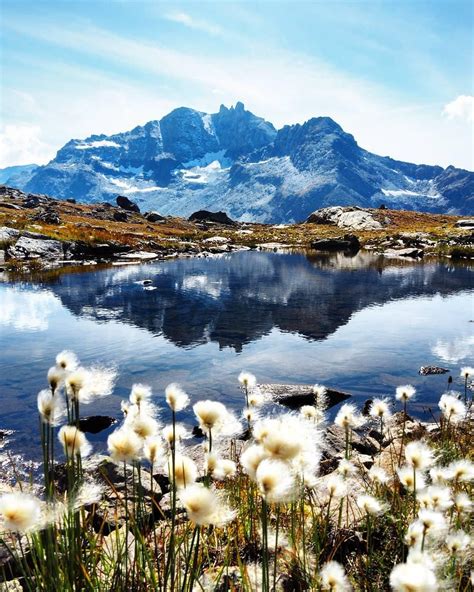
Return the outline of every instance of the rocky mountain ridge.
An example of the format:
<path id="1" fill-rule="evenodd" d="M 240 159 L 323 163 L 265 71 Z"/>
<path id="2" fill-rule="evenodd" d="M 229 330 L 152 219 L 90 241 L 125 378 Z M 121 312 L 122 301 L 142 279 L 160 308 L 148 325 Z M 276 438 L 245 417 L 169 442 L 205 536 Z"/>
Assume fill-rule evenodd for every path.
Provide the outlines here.
<path id="1" fill-rule="evenodd" d="M 63 199 L 72 198 L 88 203 L 114 200 L 117 194 L 123 194 L 138 203 L 142 209 L 158 210 L 163 214 L 186 216 L 197 210 L 224 210 L 235 220 L 280 223 L 300 222 L 318 208 L 338 205 L 377 207 L 383 204 L 390 208 L 466 215 L 474 212 L 474 173 L 456 168 L 412 164 L 373 154 L 360 147 L 354 138 L 329 117 L 315 117 L 302 124 L 288 125 L 277 131 L 272 124 L 251 113 L 240 102 L 230 108 L 222 106 L 217 113 L 209 114 L 183 107 L 176 109 L 158 121 L 152 121 L 127 132 L 108 136 L 95 134 L 84 140 L 72 140 L 59 150 L 55 158 L 47 165 L 15 174 L 7 183 L 33 193 L 44 193 Z"/>

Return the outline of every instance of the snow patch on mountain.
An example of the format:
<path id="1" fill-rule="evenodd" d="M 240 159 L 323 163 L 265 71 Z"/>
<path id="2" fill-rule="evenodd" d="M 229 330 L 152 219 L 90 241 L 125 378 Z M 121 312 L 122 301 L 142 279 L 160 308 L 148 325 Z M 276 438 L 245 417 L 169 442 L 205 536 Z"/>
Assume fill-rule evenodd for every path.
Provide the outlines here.
<path id="1" fill-rule="evenodd" d="M 120 144 L 113 141 L 105 140 L 101 140 L 99 141 L 95 141 L 88 143 L 77 144 L 75 147 L 78 150 L 83 150 L 99 148 L 105 147 L 116 148 L 121 148 Z"/>

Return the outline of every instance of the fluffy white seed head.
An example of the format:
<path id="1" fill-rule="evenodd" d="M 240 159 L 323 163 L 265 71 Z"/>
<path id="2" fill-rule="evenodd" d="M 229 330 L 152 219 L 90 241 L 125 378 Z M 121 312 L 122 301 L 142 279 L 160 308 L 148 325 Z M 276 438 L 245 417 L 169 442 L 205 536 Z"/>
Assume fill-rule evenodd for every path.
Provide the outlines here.
<path id="1" fill-rule="evenodd" d="M 352 588 L 343 568 L 337 561 L 331 561 L 322 566 L 320 573 L 322 589 L 326 591 L 337 592 L 349 592 Z"/>
<path id="2" fill-rule="evenodd" d="M 339 462 L 337 469 L 338 473 L 347 479 L 348 478 L 355 474 L 357 470 L 356 466 L 350 461 L 345 459 L 341 459 Z"/>
<path id="3" fill-rule="evenodd" d="M 143 452 L 146 459 L 153 465 L 161 461 L 165 457 L 166 451 L 165 446 L 161 438 L 157 435 L 150 437 L 146 438 L 143 448 Z"/>
<path id="4" fill-rule="evenodd" d="M 185 509 L 190 520 L 200 526 L 211 525 L 218 526 L 222 526 L 234 519 L 236 514 L 231 510 L 224 501 L 221 495 L 213 489 L 209 489 L 199 484 L 193 484 L 180 491 L 179 496 L 181 503 Z"/>
<path id="5" fill-rule="evenodd" d="M 163 428 L 162 433 L 163 437 L 168 444 L 171 445 L 175 442 L 179 444 L 185 439 L 190 437 L 188 430 L 181 424 L 175 424 L 173 430 L 173 425 L 169 424 Z"/>
<path id="6" fill-rule="evenodd" d="M 47 378 L 51 390 L 54 395 L 59 388 L 60 388 L 64 381 L 65 371 L 61 369 L 56 366 L 52 366 L 48 371 Z"/>
<path id="7" fill-rule="evenodd" d="M 64 372 L 71 372 L 77 369 L 79 365 L 79 361 L 75 353 L 70 351 L 64 350 L 57 354 L 56 359 L 56 367 L 60 370 Z"/>
<path id="8" fill-rule="evenodd" d="M 296 491 L 296 485 L 294 477 L 288 464 L 280 460 L 268 459 L 264 459 L 259 463 L 256 473 L 256 481 L 260 494 L 267 502 L 274 503 L 283 503 L 294 499 Z"/>
<path id="9" fill-rule="evenodd" d="M 249 406 L 249 407 L 244 408 L 243 413 L 242 411 L 242 416 L 245 421 L 249 423 L 254 423 L 260 419 L 260 416 L 257 409 Z"/>
<path id="10" fill-rule="evenodd" d="M 441 396 L 439 403 L 439 407 L 445 419 L 451 423 L 456 424 L 464 420 L 466 416 L 467 410 L 465 404 L 454 395 L 446 393 Z"/>
<path id="11" fill-rule="evenodd" d="M 124 425 L 110 434 L 107 440 L 107 442 L 109 453 L 113 461 L 117 463 L 130 463 L 139 459 L 141 455 L 143 446 L 143 439 L 138 436 L 134 431 Z"/>
<path id="12" fill-rule="evenodd" d="M 467 514 L 471 511 L 473 503 L 468 494 L 464 492 L 460 492 L 455 496 L 454 501 L 454 506 L 457 512 L 461 514 Z"/>
<path id="13" fill-rule="evenodd" d="M 305 405 L 300 408 L 300 414 L 306 419 L 312 421 L 314 421 L 317 416 L 317 409 L 315 406 L 311 405 Z"/>
<path id="14" fill-rule="evenodd" d="M 318 409 L 322 411 L 326 411 L 329 401 L 326 387 L 322 385 L 316 384 L 312 387 L 314 398 L 314 404 Z"/>
<path id="15" fill-rule="evenodd" d="M 402 466 L 397 472 L 400 482 L 406 490 L 412 491 L 415 489 L 418 491 L 425 488 L 426 482 L 423 473 L 415 470 L 415 472 L 411 466 Z"/>
<path id="16" fill-rule="evenodd" d="M 462 378 L 467 379 L 470 377 L 474 377 L 474 367 L 473 367 L 466 366 L 461 368 L 460 375 Z"/>
<path id="17" fill-rule="evenodd" d="M 345 429 L 356 429 L 362 426 L 365 422 L 365 418 L 359 413 L 354 405 L 350 404 L 343 404 L 339 410 L 336 416 L 334 421 L 335 425 L 341 427 Z"/>
<path id="18" fill-rule="evenodd" d="M 212 430 L 219 427 L 225 420 L 227 416 L 227 409 L 222 403 L 208 400 L 198 401 L 193 407 L 193 410 L 197 418 L 201 428 L 206 431 Z"/>
<path id="19" fill-rule="evenodd" d="M 41 419 L 43 423 L 53 426 L 58 426 L 65 414 L 65 405 L 63 399 L 58 395 L 54 395 L 52 391 L 48 389 L 44 389 L 38 393 L 37 400 L 37 404 Z"/>
<path id="20" fill-rule="evenodd" d="M 438 536 L 444 532 L 447 528 L 447 524 L 444 515 L 440 512 L 427 509 L 421 509 L 418 514 L 417 521 L 423 526 L 424 532 L 432 536 Z"/>
<path id="21" fill-rule="evenodd" d="M 258 408 L 264 405 L 264 398 L 262 394 L 260 393 L 258 389 L 254 388 L 250 394 L 249 392 L 248 399 L 248 403 L 249 407 Z"/>
<path id="22" fill-rule="evenodd" d="M 407 444 L 404 452 L 407 465 L 417 470 L 425 470 L 434 464 L 434 457 L 432 449 L 424 443 L 420 441 L 415 441 Z"/>
<path id="23" fill-rule="evenodd" d="M 347 483 L 344 478 L 337 474 L 333 473 L 327 477 L 324 483 L 325 488 L 330 498 L 338 497 L 342 497 L 346 495 L 348 491 Z"/>
<path id="24" fill-rule="evenodd" d="M 190 400 L 187 394 L 179 385 L 175 383 L 171 383 L 166 387 L 165 392 L 166 401 L 169 406 L 174 412 L 178 412 L 184 409 L 188 406 Z"/>
<path id="25" fill-rule="evenodd" d="M 389 479 L 387 472 L 381 467 L 376 465 L 373 465 L 368 472 L 368 476 L 371 481 L 378 484 L 382 485 L 387 483 Z"/>
<path id="26" fill-rule="evenodd" d="M 452 476 L 453 481 L 466 482 L 470 482 L 474 480 L 474 463 L 466 458 L 461 460 L 455 461 L 448 465 L 447 469 Z"/>
<path id="27" fill-rule="evenodd" d="M 82 457 L 86 456 L 91 452 L 92 448 L 87 439 L 84 433 L 74 426 L 66 425 L 61 428 L 58 433 L 58 438 L 63 447 L 65 455 L 69 458 L 73 458 L 78 455 Z"/>
<path id="28" fill-rule="evenodd" d="M 135 405 L 139 406 L 144 402 L 149 400 L 152 395 L 152 391 L 150 386 L 139 383 L 133 385 L 131 390 L 130 397 L 130 402 Z"/>
<path id="29" fill-rule="evenodd" d="M 198 479 L 198 470 L 196 465 L 192 459 L 184 455 L 176 455 L 175 457 L 174 472 L 173 469 L 173 460 L 171 456 L 168 459 L 166 469 L 169 479 L 174 482 L 178 489 L 185 488 L 193 484 Z"/>
<path id="30" fill-rule="evenodd" d="M 380 502 L 374 497 L 366 494 L 361 494 L 356 499 L 356 503 L 361 511 L 367 514 L 373 515 L 377 515 L 381 514 L 384 510 L 384 505 Z"/>
<path id="31" fill-rule="evenodd" d="M 77 400 L 84 404 L 89 403 L 96 398 L 110 395 L 113 389 L 117 373 L 115 369 L 95 366 L 89 368 L 79 367 L 65 377 L 66 394 L 71 401 Z"/>
<path id="32" fill-rule="evenodd" d="M 395 397 L 398 400 L 402 402 L 406 402 L 410 400 L 414 397 L 416 393 L 416 389 L 411 385 L 404 385 L 396 388 L 396 392 Z"/>
<path id="33" fill-rule="evenodd" d="M 256 377 L 252 374 L 249 372 L 243 371 L 238 375 L 238 380 L 241 386 L 246 389 L 250 390 L 252 389 L 256 386 L 257 380 L 256 382 Z"/>
<path id="34" fill-rule="evenodd" d="M 421 547 L 422 542 L 424 533 L 424 528 L 421 522 L 416 520 L 408 525 L 407 531 L 404 538 L 405 543 L 411 548 L 417 548 Z"/>
<path id="35" fill-rule="evenodd" d="M 462 554 L 470 548 L 471 542 L 471 537 L 465 532 L 460 530 L 452 533 L 447 536 L 445 543 L 448 550 L 451 554 Z"/>
<path id="36" fill-rule="evenodd" d="M 381 419 L 386 420 L 390 418 L 391 414 L 390 406 L 388 400 L 388 399 L 375 398 L 372 403 L 369 410 L 369 415 L 376 419 Z"/>
<path id="37" fill-rule="evenodd" d="M 142 413 L 138 414 L 128 414 L 123 425 L 133 431 L 137 436 L 143 440 L 150 437 L 157 435 L 160 427 L 157 421 L 152 417 Z"/>
<path id="38" fill-rule="evenodd" d="M 261 445 L 253 444 L 246 448 L 242 453 L 240 457 L 240 463 L 244 471 L 251 479 L 255 480 L 256 476 L 256 472 L 260 463 L 268 456 L 264 449 Z"/>
<path id="39" fill-rule="evenodd" d="M 219 481 L 223 481 L 234 476 L 236 473 L 237 468 L 235 462 L 229 459 L 219 459 L 212 473 L 213 478 Z"/>
<path id="40" fill-rule="evenodd" d="M 9 493 L 0 496 L 0 531 L 5 530 L 22 533 L 34 530 L 40 527 L 42 521 L 41 502 L 36 498 L 28 494 L 19 492 Z"/>
<path id="41" fill-rule="evenodd" d="M 422 564 L 411 562 L 400 564 L 394 567 L 390 575 L 390 586 L 394 592 L 436 592 L 438 589 L 438 583 L 434 572 L 429 568 Z"/>
<path id="42" fill-rule="evenodd" d="M 418 500 L 420 504 L 428 509 L 443 512 L 449 509 L 453 504 L 450 488 L 446 487 L 432 485 L 419 494 Z"/>

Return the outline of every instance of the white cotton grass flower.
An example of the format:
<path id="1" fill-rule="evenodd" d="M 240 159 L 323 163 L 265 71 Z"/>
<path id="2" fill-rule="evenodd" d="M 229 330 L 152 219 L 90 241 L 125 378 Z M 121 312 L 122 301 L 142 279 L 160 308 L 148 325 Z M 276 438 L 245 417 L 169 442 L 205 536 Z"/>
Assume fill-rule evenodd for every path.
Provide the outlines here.
<path id="1" fill-rule="evenodd" d="M 65 377 L 66 394 L 71 401 L 77 400 L 81 403 L 86 404 L 98 397 L 104 397 L 110 395 L 113 389 L 117 373 L 115 369 L 95 366 L 89 368 L 79 367 Z"/>
<path id="2" fill-rule="evenodd" d="M 137 460 L 141 457 L 143 446 L 143 439 L 138 436 L 134 431 L 125 426 L 124 425 L 110 434 L 107 440 L 108 451 L 113 461 L 117 463 L 131 463 Z"/>
<path id="3" fill-rule="evenodd" d="M 77 369 L 79 365 L 79 361 L 75 353 L 67 350 L 64 350 L 57 354 L 55 361 L 58 369 L 63 372 L 71 372 Z"/>
<path id="4" fill-rule="evenodd" d="M 224 481 L 229 478 L 235 476 L 237 469 L 236 463 L 229 459 L 218 459 L 218 460 L 214 469 L 211 476 L 215 479 L 219 481 Z"/>
<path id="5" fill-rule="evenodd" d="M 206 526 L 211 525 L 220 527 L 231 521 L 235 518 L 236 513 L 229 508 L 223 499 L 222 494 L 213 489 L 209 489 L 199 484 L 193 484 L 179 492 L 179 499 L 187 514 L 189 519 L 198 526 Z"/>
<path id="6" fill-rule="evenodd" d="M 324 488 L 330 498 L 337 498 L 345 496 L 348 492 L 348 488 L 346 480 L 340 475 L 335 473 L 331 473 L 324 482 Z"/>
<path id="7" fill-rule="evenodd" d="M 355 405 L 351 404 L 343 404 L 339 410 L 335 418 L 334 423 L 335 425 L 345 429 L 356 429 L 360 427 L 365 424 L 365 419 L 356 409 Z"/>
<path id="8" fill-rule="evenodd" d="M 407 465 L 417 470 L 425 470 L 434 464 L 434 455 L 431 448 L 423 442 L 419 441 L 413 441 L 406 445 L 404 453 Z"/>
<path id="9" fill-rule="evenodd" d="M 219 427 L 225 419 L 228 413 L 225 405 L 219 402 L 208 400 L 198 401 L 193 407 L 193 410 L 198 420 L 201 429 L 207 432 Z"/>
<path id="10" fill-rule="evenodd" d="M 129 414 L 126 418 L 124 424 L 125 427 L 133 431 L 137 436 L 143 440 L 150 437 L 157 435 L 160 428 L 159 423 L 154 418 L 144 414 L 135 414 L 131 415 Z"/>
<path id="11" fill-rule="evenodd" d="M 465 532 L 461 530 L 453 532 L 446 537 L 445 545 L 450 553 L 455 555 L 464 553 L 470 548 L 471 544 L 471 537 Z"/>
<path id="12" fill-rule="evenodd" d="M 341 564 L 335 561 L 330 561 L 323 565 L 320 571 L 321 583 L 322 589 L 326 591 L 337 592 L 348 592 L 352 590 L 352 587 L 344 570 Z"/>
<path id="13" fill-rule="evenodd" d="M 456 396 L 452 394 L 446 393 L 441 396 L 440 400 L 438 405 L 444 417 L 447 421 L 451 423 L 456 424 L 464 420 L 467 413 L 467 409 L 465 404 Z"/>
<path id="14" fill-rule="evenodd" d="M 304 418 L 308 420 L 313 421 L 317 418 L 318 413 L 318 409 L 315 406 L 311 405 L 305 405 L 300 408 L 300 413 Z"/>
<path id="15" fill-rule="evenodd" d="M 8 493 L 0 496 L 0 531 L 5 530 L 19 533 L 23 533 L 35 530 L 42 526 L 42 509 L 40 500 L 26 493 L 18 492 Z"/>
<path id="16" fill-rule="evenodd" d="M 380 485 L 386 484 L 389 480 L 389 476 L 385 470 L 381 466 L 373 465 L 368 472 L 368 476 L 371 481 Z"/>
<path id="17" fill-rule="evenodd" d="M 372 418 L 382 420 L 386 420 L 390 418 L 391 414 L 390 406 L 387 398 L 375 398 L 372 402 L 369 410 L 369 414 Z"/>
<path id="18" fill-rule="evenodd" d="M 174 472 L 173 469 L 173 458 L 169 456 L 165 469 L 166 473 L 171 481 L 175 484 L 176 488 L 180 489 L 185 488 L 193 484 L 199 476 L 196 464 L 190 457 L 177 454 L 174 459 Z"/>
<path id="19" fill-rule="evenodd" d="M 58 431 L 58 438 L 63 447 L 65 455 L 69 458 L 73 458 L 76 456 L 86 457 L 92 451 L 92 447 L 88 441 L 84 433 L 74 426 L 70 425 L 65 425 Z"/>
<path id="20" fill-rule="evenodd" d="M 245 449 L 242 453 L 240 457 L 240 463 L 244 471 L 251 479 L 255 480 L 256 476 L 256 472 L 260 463 L 268 456 L 264 449 L 261 445 L 256 444 L 252 444 Z"/>
<path id="21" fill-rule="evenodd" d="M 468 494 L 464 492 L 459 492 L 454 498 L 454 506 L 456 510 L 459 514 L 466 514 L 470 513 L 473 505 L 472 501 Z"/>
<path id="22" fill-rule="evenodd" d="M 362 494 L 356 497 L 356 504 L 362 512 L 375 516 L 379 515 L 384 512 L 385 506 L 378 500 L 374 497 L 370 495 L 366 494 Z"/>
<path id="23" fill-rule="evenodd" d="M 432 485 L 420 494 L 419 499 L 420 504 L 425 506 L 426 508 L 438 511 L 443 512 L 451 508 L 454 503 L 451 496 L 451 490 L 447 487 Z"/>
<path id="24" fill-rule="evenodd" d="M 139 383 L 131 385 L 132 387 L 129 399 L 132 404 L 137 405 L 138 408 L 140 408 L 141 404 L 145 402 L 149 401 L 152 396 L 152 390 L 150 386 Z"/>
<path id="25" fill-rule="evenodd" d="M 416 393 L 416 389 L 411 385 L 405 385 L 396 387 L 396 392 L 395 397 L 398 401 L 405 402 L 409 401 L 414 397 Z"/>
<path id="26" fill-rule="evenodd" d="M 433 537 L 437 537 L 446 531 L 448 526 L 446 520 L 444 516 L 441 512 L 436 511 L 427 509 L 421 509 L 418 514 L 417 520 L 423 527 L 425 535 L 426 533 Z"/>
<path id="27" fill-rule="evenodd" d="M 438 583 L 434 571 L 422 563 L 408 562 L 407 563 L 396 565 L 392 570 L 390 576 L 390 586 L 394 592 L 436 592 L 438 589 Z"/>
<path id="28" fill-rule="evenodd" d="M 436 466 L 429 469 L 429 474 L 431 481 L 433 485 L 443 485 L 452 478 L 447 473 L 445 467 L 440 467 Z"/>
<path id="29" fill-rule="evenodd" d="M 452 477 L 452 480 L 462 482 L 470 482 L 474 480 L 474 463 L 467 459 L 461 459 L 463 460 L 454 461 L 448 465 L 447 470 Z"/>
<path id="30" fill-rule="evenodd" d="M 404 543 L 411 548 L 420 548 L 423 540 L 424 530 L 423 524 L 416 520 L 408 525 L 407 531 L 404 537 Z"/>
<path id="31" fill-rule="evenodd" d="M 171 383 L 166 387 L 165 391 L 165 395 L 166 401 L 168 405 L 172 411 L 177 412 L 181 411 L 187 407 L 190 401 L 189 397 L 185 391 L 179 385 L 175 383 Z"/>
<path id="32" fill-rule="evenodd" d="M 160 437 L 155 435 L 151 437 L 146 438 L 143 447 L 143 454 L 146 459 L 153 465 L 165 458 L 166 452 L 167 452 L 163 441 Z"/>
<path id="33" fill-rule="evenodd" d="M 47 379 L 51 390 L 54 395 L 57 390 L 61 387 L 64 381 L 65 373 L 64 371 L 60 369 L 55 366 L 48 369 L 47 375 Z"/>
<path id="34" fill-rule="evenodd" d="M 104 493 L 104 486 L 90 479 L 86 479 L 80 486 L 72 501 L 72 505 L 75 509 L 79 509 L 85 506 L 100 502 Z"/>
<path id="35" fill-rule="evenodd" d="M 238 380 L 241 386 L 245 389 L 249 391 L 255 387 L 257 383 L 256 378 L 252 373 L 246 371 L 242 371 L 238 376 Z"/>
<path id="36" fill-rule="evenodd" d="M 460 371 L 460 375 L 463 379 L 467 380 L 470 377 L 474 377 L 474 367 L 464 366 L 466 367 L 462 367 Z"/>
<path id="37" fill-rule="evenodd" d="M 295 499 L 296 495 L 296 482 L 288 464 L 280 460 L 270 459 L 265 459 L 260 462 L 256 471 L 255 480 L 260 494 L 268 503 L 284 503 Z"/>
<path id="38" fill-rule="evenodd" d="M 37 400 L 37 406 L 42 422 L 53 427 L 59 425 L 66 412 L 64 401 L 59 395 L 54 395 L 51 389 L 43 389 L 38 393 Z"/>
<path id="39" fill-rule="evenodd" d="M 314 406 L 322 411 L 326 411 L 328 407 L 329 401 L 327 390 L 325 386 L 318 384 L 312 386 L 312 390 L 314 397 Z"/>
<path id="40" fill-rule="evenodd" d="M 349 478 L 357 472 L 357 469 L 355 465 L 350 461 L 346 459 L 341 459 L 339 462 L 337 469 L 337 472 L 345 478 Z"/>
<path id="41" fill-rule="evenodd" d="M 249 407 L 258 408 L 264 405 L 265 400 L 263 396 L 259 390 L 255 388 L 254 388 L 250 394 L 249 392 L 248 399 L 248 405 Z"/>
<path id="42" fill-rule="evenodd" d="M 251 407 L 247 407 L 243 409 L 242 415 L 243 419 L 248 423 L 252 424 L 253 423 L 260 420 L 260 415 L 256 409 Z"/>
<path id="43" fill-rule="evenodd" d="M 423 473 L 415 470 L 415 472 L 411 466 L 403 466 L 397 470 L 398 477 L 403 487 L 409 491 L 413 491 L 415 489 L 418 491 L 424 489 L 426 485 L 426 482 Z"/>
<path id="44" fill-rule="evenodd" d="M 162 430 L 162 434 L 165 441 L 170 445 L 175 443 L 179 444 L 185 439 L 189 438 L 191 435 L 187 429 L 183 425 L 178 423 L 179 424 L 170 424 L 165 426 Z"/>

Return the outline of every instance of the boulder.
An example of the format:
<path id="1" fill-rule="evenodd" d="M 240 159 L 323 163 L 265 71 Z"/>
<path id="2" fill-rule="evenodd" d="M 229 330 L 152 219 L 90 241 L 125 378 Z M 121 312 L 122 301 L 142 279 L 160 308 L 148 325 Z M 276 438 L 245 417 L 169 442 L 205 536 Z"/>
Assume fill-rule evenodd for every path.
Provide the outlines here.
<path id="1" fill-rule="evenodd" d="M 46 224 L 56 225 L 61 223 L 59 214 L 55 210 L 51 209 L 45 209 L 40 211 L 31 219 L 36 222 L 42 222 Z"/>
<path id="2" fill-rule="evenodd" d="M 291 408 L 292 409 L 297 409 L 304 405 L 309 405 L 314 404 L 315 399 L 311 385 L 277 384 L 260 384 L 258 387 L 261 393 L 267 401 L 279 403 Z M 351 397 L 350 394 L 338 391 L 327 387 L 326 395 L 328 400 L 328 407 L 331 407 Z"/>
<path id="3" fill-rule="evenodd" d="M 229 218 L 227 214 L 221 211 L 217 212 L 212 212 L 204 210 L 200 210 L 191 214 L 191 216 L 187 219 L 192 222 L 211 222 L 226 225 L 234 225 L 237 223 L 230 218 Z"/>
<path id="4" fill-rule="evenodd" d="M 107 416 L 90 416 L 79 419 L 79 427 L 83 432 L 88 433 L 96 434 L 104 430 L 117 423 L 117 419 Z"/>
<path id="5" fill-rule="evenodd" d="M 25 236 L 21 236 L 18 240 L 15 245 L 9 247 L 7 252 L 10 258 L 25 259 L 38 259 L 52 260 L 63 259 L 65 250 L 70 244 L 56 240 L 32 238 Z"/>
<path id="6" fill-rule="evenodd" d="M 119 207 L 125 210 L 132 212 L 140 213 L 140 210 L 138 205 L 131 201 L 128 197 L 120 195 L 119 194 L 116 198 L 116 202 Z"/>
<path id="7" fill-rule="evenodd" d="M 360 248 L 360 243 L 357 237 L 349 234 L 342 237 L 338 237 L 318 240 L 311 243 L 311 247 L 315 250 L 320 251 L 334 251 L 357 252 Z"/>
<path id="8" fill-rule="evenodd" d="M 341 228 L 345 228 L 355 230 L 379 230 L 383 228 L 383 224 L 379 221 L 375 219 L 371 211 L 365 210 L 355 207 L 347 207 L 336 206 L 332 207 L 324 208 L 315 211 L 307 218 L 306 222 L 316 224 L 328 224 L 337 226 Z"/>
<path id="9" fill-rule="evenodd" d="M 124 253 L 130 251 L 132 247 L 115 242 L 94 244 L 78 241 L 71 244 L 69 251 L 73 258 L 82 259 L 112 259 L 119 253 Z"/>
<path id="10" fill-rule="evenodd" d="M 20 234 L 18 230 L 3 226 L 5 227 L 0 227 L 0 242 L 12 242 L 18 238 Z"/>
<path id="11" fill-rule="evenodd" d="M 418 373 L 423 376 L 433 375 L 444 374 L 449 372 L 451 371 L 449 369 L 435 366 L 421 366 Z"/>
<path id="12" fill-rule="evenodd" d="M 399 257 L 408 258 L 419 258 L 423 257 L 424 253 L 423 249 L 418 248 L 414 247 L 407 247 L 409 248 L 393 249 L 386 249 L 384 252 L 384 256 L 389 257 L 395 258 Z"/>
<path id="13" fill-rule="evenodd" d="M 474 219 L 461 219 L 463 220 L 459 220 L 455 223 L 455 227 L 462 228 L 467 228 L 469 229 L 474 228 Z"/>
<path id="14" fill-rule="evenodd" d="M 146 212 L 144 216 L 147 221 L 151 223 L 154 223 L 159 222 L 165 220 L 165 217 L 160 214 L 160 213 L 153 211 L 151 212 Z"/>
<path id="15" fill-rule="evenodd" d="M 113 219 L 116 221 L 125 222 L 128 220 L 128 216 L 127 212 L 123 211 L 115 211 L 113 214 Z"/>

